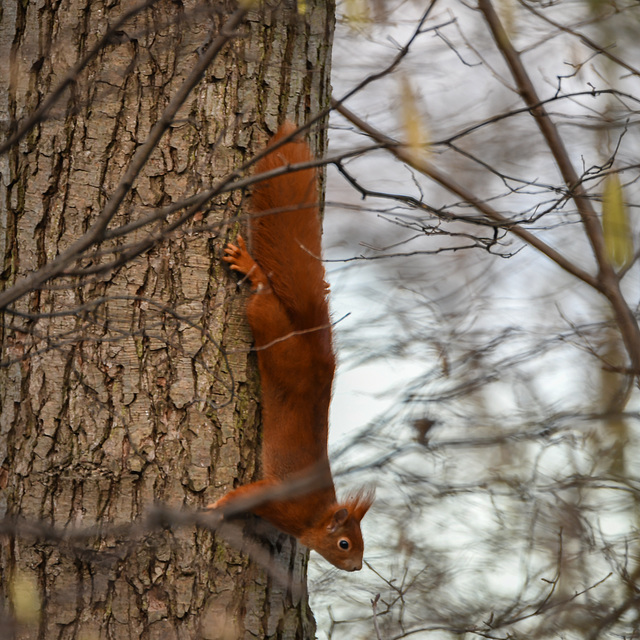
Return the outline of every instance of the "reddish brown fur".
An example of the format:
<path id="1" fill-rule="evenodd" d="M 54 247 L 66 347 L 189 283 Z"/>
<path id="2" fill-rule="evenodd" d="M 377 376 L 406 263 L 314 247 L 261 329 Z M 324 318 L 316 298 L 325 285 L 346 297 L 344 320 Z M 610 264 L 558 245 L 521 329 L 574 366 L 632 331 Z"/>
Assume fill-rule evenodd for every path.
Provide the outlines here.
<path id="1" fill-rule="evenodd" d="M 247 305 L 247 316 L 253 332 L 262 382 L 263 434 L 263 480 L 232 491 L 212 506 L 217 506 L 268 485 L 276 484 L 319 464 L 330 475 L 327 447 L 329 406 L 335 366 L 324 269 L 321 259 L 321 228 L 318 210 L 318 183 L 316 169 L 307 169 L 259 182 L 253 192 L 254 217 L 250 220 L 251 255 L 239 235 L 238 246 L 228 244 L 225 259 L 233 269 L 247 275 L 254 292 Z M 338 504 L 332 480 L 328 486 L 295 499 L 271 502 L 255 509 L 256 513 L 318 552 L 340 569 L 357 570 L 362 566 L 363 543 L 359 523 L 373 501 L 370 493 L 357 495 L 343 504 Z M 288 142 L 258 162 L 256 172 L 261 173 L 283 166 L 311 161 L 313 157 L 306 142 Z M 291 123 L 284 123 L 269 146 L 296 130 Z"/>

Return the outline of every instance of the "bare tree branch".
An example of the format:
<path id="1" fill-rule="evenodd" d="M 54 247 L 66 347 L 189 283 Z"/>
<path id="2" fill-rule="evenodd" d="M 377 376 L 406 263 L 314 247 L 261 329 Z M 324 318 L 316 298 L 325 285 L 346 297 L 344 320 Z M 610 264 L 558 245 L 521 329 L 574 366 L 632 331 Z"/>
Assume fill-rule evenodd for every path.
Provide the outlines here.
<path id="1" fill-rule="evenodd" d="M 241 23 L 247 11 L 240 7 L 228 20 L 221 31 L 199 58 L 187 78 L 178 90 L 152 128 L 146 140 L 136 151 L 125 173 L 114 192 L 94 223 L 85 235 L 73 242 L 68 249 L 61 253 L 38 270 L 26 276 L 10 288 L 0 294 L 0 310 L 31 291 L 36 289 L 48 280 L 62 273 L 70 262 L 74 260 L 88 248 L 102 240 L 108 224 L 113 218 L 142 168 L 160 139 L 171 125 L 176 114 L 193 89 L 198 83 L 206 70 L 222 49 L 236 35 L 235 30 Z"/>
<path id="2" fill-rule="evenodd" d="M 539 99 L 530 78 L 500 21 L 490 0 L 478 0 L 478 5 L 488 23 L 497 46 L 508 65 L 522 98 L 530 109 L 532 115 L 547 143 L 581 216 L 584 229 L 592 248 L 599 269 L 598 278 L 592 286 L 608 299 L 614 311 L 633 368 L 640 373 L 640 328 L 634 314 L 625 300 L 620 288 L 619 279 L 607 254 L 601 224 L 574 168 L 562 139 Z"/>
<path id="3" fill-rule="evenodd" d="M 104 48 L 113 42 L 117 34 L 128 20 L 155 4 L 158 0 L 146 0 L 127 11 L 107 29 L 105 33 L 81 60 L 69 70 L 61 82 L 51 92 L 34 112 L 20 126 L 16 132 L 0 145 L 0 154 L 4 153 L 13 146 L 29 132 L 33 126 L 42 121 L 67 88 L 77 81 L 79 75 Z"/>
<path id="4" fill-rule="evenodd" d="M 521 227 L 513 224 L 510 220 L 471 193 L 424 159 L 417 157 L 396 141 L 374 128 L 344 106 L 334 102 L 334 106 L 338 112 L 379 143 L 386 144 L 388 149 L 399 159 L 431 178 L 436 182 L 475 208 L 488 218 L 507 230 L 548 257 L 566 271 L 572 275 L 593 287 L 598 289 L 598 281 L 590 274 L 568 260 L 566 256 L 548 245 L 532 233 Z"/>

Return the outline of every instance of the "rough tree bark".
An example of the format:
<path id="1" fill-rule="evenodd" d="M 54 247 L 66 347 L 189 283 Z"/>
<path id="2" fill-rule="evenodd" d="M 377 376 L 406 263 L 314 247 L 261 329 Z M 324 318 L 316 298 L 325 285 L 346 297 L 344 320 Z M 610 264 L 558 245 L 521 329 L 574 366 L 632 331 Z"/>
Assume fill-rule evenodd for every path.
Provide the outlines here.
<path id="1" fill-rule="evenodd" d="M 202 529 L 182 527 L 79 539 L 51 540 L 44 525 L 69 532 L 100 523 L 127 525 L 155 503 L 198 508 L 216 499 L 237 481 L 248 482 L 258 471 L 259 388 L 241 294 L 220 261 L 221 245 L 238 231 L 238 223 L 223 223 L 243 206 L 240 192 L 220 196 L 172 235 L 142 255 L 104 273 L 97 268 L 113 259 L 114 253 L 96 252 L 66 268 L 67 274 L 17 300 L 3 317 L 0 377 L 0 515 L 38 524 L 30 534 L 5 528 L 0 555 L 1 624 L 13 638 L 308 638 L 315 634 L 305 590 L 290 590 L 241 552 Z M 37 126 L 0 158 L 0 287 L 6 289 L 65 250 L 96 220 L 150 130 L 195 63 L 235 8 L 232 3 L 153 2 L 124 23 L 108 46 L 91 61 Z M 333 2 L 307 1 L 305 12 L 275 6 L 250 12 L 184 104 L 130 190 L 109 228 L 129 223 L 206 188 L 260 150 L 283 116 L 301 122 L 327 105 Z M 6 1 L 1 7 L 0 54 L 11 73 L 0 75 L 0 119 L 6 138 L 133 3 L 75 0 L 56 3 Z M 306 554 L 290 538 L 271 532 L 270 540 L 278 561 L 300 578 L 306 573 Z M 149 235 L 146 226 L 102 244 L 101 249 L 125 248 Z M 324 132 L 313 130 L 318 151 L 324 149 Z M 157 223 L 154 233 L 163 230 L 180 212 Z M 26 594 L 33 607 L 19 604 Z"/>

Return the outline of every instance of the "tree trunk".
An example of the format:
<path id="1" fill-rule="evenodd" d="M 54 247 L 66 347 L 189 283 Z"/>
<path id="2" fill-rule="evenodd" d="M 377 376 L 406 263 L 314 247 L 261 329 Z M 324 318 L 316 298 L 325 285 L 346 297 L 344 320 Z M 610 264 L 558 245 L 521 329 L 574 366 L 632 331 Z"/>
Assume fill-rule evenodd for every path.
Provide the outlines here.
<path id="1" fill-rule="evenodd" d="M 191 526 L 129 527 L 158 502 L 173 508 L 200 508 L 259 474 L 259 385 L 241 293 L 220 260 L 221 247 L 240 227 L 227 219 L 247 210 L 239 191 L 217 197 L 159 244 L 111 269 L 107 264 L 153 233 L 165 232 L 184 210 L 112 238 L 66 267 L 66 273 L 14 302 L 3 317 L 0 377 L 0 515 L 5 516 L 0 559 L 1 624 L 8 638 L 168 638 L 311 638 L 315 627 L 304 589 L 290 589 L 273 573 L 205 529 Z M 65 251 L 95 223 L 152 127 L 211 41 L 219 36 L 233 6 L 152 2 L 125 22 L 105 48 L 82 70 L 43 120 L 0 158 L 0 284 L 5 290 Z M 280 7 L 248 13 L 188 98 L 150 156 L 107 229 L 117 228 L 206 189 L 260 150 L 284 116 L 300 123 L 329 103 L 329 59 L 333 30 L 333 2 L 314 0 L 301 12 Z M 0 117 L 7 137 L 63 79 L 65 75 L 133 4 L 72 0 L 55 3 L 6 1 L 0 10 L 0 52 L 11 73 L 0 75 Z M 304 584 L 307 554 L 293 540 L 272 530 L 266 535 L 275 561 Z M 124 525 L 104 535 L 78 533 L 97 525 Z M 313 129 L 317 150 L 323 152 L 324 131 Z"/>

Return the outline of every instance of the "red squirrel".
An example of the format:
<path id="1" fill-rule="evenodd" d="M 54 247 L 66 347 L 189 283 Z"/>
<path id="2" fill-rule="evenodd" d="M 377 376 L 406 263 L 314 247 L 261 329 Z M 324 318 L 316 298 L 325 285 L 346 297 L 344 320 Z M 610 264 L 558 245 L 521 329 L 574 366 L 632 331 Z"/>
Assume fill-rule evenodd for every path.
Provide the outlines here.
<path id="1" fill-rule="evenodd" d="M 253 214 L 250 220 L 251 254 L 240 234 L 235 244 L 226 245 L 224 259 L 233 270 L 245 275 L 253 292 L 247 304 L 246 313 L 253 333 L 262 385 L 262 480 L 232 490 L 210 507 L 219 507 L 235 499 L 300 476 L 306 471 L 319 472 L 329 480 L 306 494 L 282 500 L 272 500 L 253 509 L 254 513 L 270 522 L 282 531 L 295 537 L 340 569 L 354 571 L 362 569 L 363 545 L 360 522 L 372 503 L 371 492 L 359 492 L 343 502 L 337 501 L 328 459 L 328 416 L 335 366 L 325 272 L 321 257 L 321 226 L 318 208 L 318 177 L 314 167 L 263 180 L 255 185 L 252 197 Z M 261 173 L 292 164 L 309 162 L 314 158 L 306 142 L 290 141 L 271 152 L 257 163 L 256 172 Z M 297 129 L 292 123 L 284 123 L 273 138 L 269 148 Z"/>

